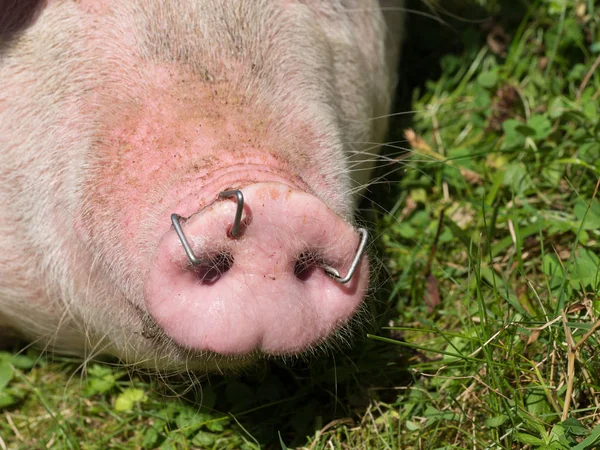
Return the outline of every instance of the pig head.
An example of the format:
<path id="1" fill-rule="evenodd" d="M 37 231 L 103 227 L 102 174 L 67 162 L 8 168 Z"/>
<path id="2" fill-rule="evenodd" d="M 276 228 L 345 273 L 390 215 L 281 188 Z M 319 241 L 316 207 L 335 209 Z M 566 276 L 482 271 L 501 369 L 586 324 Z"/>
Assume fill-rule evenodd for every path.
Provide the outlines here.
<path id="1" fill-rule="evenodd" d="M 342 340 L 368 289 L 368 256 L 359 252 L 365 234 L 352 222 L 358 195 L 365 185 L 384 134 L 392 96 L 401 16 L 398 8 L 384 16 L 377 0 L 222 0 L 52 1 L 16 3 L 4 12 L 0 60 L 0 334 L 10 330 L 44 347 L 91 357 L 106 353 L 143 366 L 161 368 L 221 369 L 238 367 L 260 357 L 299 354 Z"/>

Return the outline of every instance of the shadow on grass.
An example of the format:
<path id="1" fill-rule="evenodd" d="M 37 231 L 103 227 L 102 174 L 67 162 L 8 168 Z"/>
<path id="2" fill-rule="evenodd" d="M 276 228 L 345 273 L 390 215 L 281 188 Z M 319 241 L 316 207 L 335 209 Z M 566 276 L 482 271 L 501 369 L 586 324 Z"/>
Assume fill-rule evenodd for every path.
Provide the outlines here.
<path id="1" fill-rule="evenodd" d="M 292 365 L 272 362 L 266 363 L 240 377 L 212 377 L 202 385 L 203 392 L 192 394 L 188 399 L 194 404 L 199 405 L 201 399 L 214 403 L 213 410 L 232 414 L 242 427 L 264 448 L 280 448 L 278 433 L 288 447 L 306 445 L 307 436 L 313 436 L 315 432 L 332 422 L 341 419 L 349 426 L 357 426 L 366 409 L 375 400 L 392 403 L 397 399 L 396 387 L 407 385 L 410 381 L 406 356 L 395 349 L 367 342 L 357 345 L 357 350 L 343 356 L 337 355 L 333 358 L 321 358 L 311 363 L 299 362 Z"/>

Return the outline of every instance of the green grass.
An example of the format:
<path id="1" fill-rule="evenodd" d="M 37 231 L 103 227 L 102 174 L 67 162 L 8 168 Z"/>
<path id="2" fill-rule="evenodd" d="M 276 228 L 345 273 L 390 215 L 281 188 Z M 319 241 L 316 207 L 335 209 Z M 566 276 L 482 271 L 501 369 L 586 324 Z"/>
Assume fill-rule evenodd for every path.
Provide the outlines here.
<path id="1" fill-rule="evenodd" d="M 91 363 L 84 374 L 79 361 L 24 352 L 0 355 L 0 449 L 64 448 L 69 449 L 205 448 L 214 449 L 300 448 L 319 449 L 600 449 L 600 251 L 600 67 L 600 5 L 590 0 L 482 1 L 466 4 L 408 5 L 439 14 L 444 24 L 418 14 L 409 15 L 409 41 L 401 73 L 400 107 L 414 111 L 410 122 L 395 120 L 387 155 L 394 160 L 380 169 L 389 180 L 374 187 L 368 214 L 378 237 L 378 254 L 382 267 L 376 296 L 371 301 L 377 320 L 366 337 L 358 337 L 353 350 L 308 362 L 263 364 L 240 377 L 213 376 L 200 382 L 189 375 L 167 381 L 107 365 Z M 397 149 L 411 147 L 404 155 Z"/>

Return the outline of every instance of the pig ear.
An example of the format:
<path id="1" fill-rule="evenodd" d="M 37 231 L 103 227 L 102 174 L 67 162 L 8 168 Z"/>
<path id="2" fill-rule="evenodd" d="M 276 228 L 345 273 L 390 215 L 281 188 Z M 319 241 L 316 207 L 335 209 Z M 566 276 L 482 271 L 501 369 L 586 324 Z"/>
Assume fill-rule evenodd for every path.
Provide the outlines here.
<path id="1" fill-rule="evenodd" d="M 0 51 L 7 41 L 33 24 L 41 11 L 47 4 L 49 0 L 0 0 Z"/>

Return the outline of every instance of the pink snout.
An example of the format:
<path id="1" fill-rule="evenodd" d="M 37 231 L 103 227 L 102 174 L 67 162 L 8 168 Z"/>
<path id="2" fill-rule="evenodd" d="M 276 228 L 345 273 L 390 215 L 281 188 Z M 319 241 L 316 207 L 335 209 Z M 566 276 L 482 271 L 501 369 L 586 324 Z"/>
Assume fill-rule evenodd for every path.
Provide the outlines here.
<path id="1" fill-rule="evenodd" d="M 359 247 L 360 234 L 314 196 L 279 183 L 259 183 L 243 188 L 244 206 L 239 235 L 235 237 L 232 232 L 237 203 L 235 197 L 219 199 L 182 223 L 182 230 L 193 253 L 201 262 L 195 266 L 191 263 L 175 230 L 171 228 L 161 240 L 145 286 L 145 300 L 149 314 L 172 340 L 185 348 L 201 351 L 210 351 L 225 355 L 243 355 L 258 351 L 273 355 L 297 353 L 321 342 L 353 315 L 365 295 L 368 285 L 368 262 L 365 255 L 361 258 L 351 279 L 343 285 L 325 272 L 324 267 L 336 269 L 343 278 L 347 274 Z"/>

